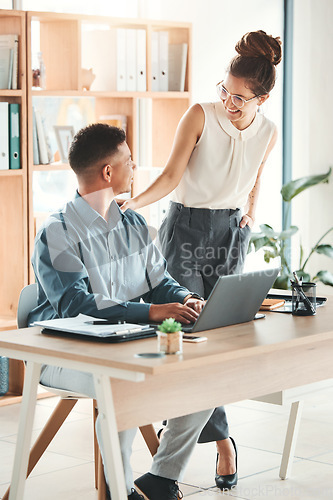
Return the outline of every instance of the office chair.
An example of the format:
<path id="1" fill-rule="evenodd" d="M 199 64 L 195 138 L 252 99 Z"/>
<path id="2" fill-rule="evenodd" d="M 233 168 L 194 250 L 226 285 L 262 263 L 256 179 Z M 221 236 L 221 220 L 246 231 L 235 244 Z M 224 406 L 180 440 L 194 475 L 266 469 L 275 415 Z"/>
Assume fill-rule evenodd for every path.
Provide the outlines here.
<path id="1" fill-rule="evenodd" d="M 42 388 L 55 395 L 60 397 L 60 400 L 30 451 L 27 475 L 28 477 L 72 410 L 79 399 L 83 398 L 87 399 L 87 396 L 69 391 L 41 385 Z M 31 284 L 22 289 L 19 299 L 17 315 L 17 322 L 18 328 L 24 328 L 28 326 L 28 316 L 31 310 L 37 306 L 37 284 Z M 98 413 L 97 402 L 93 399 L 93 415 L 94 447 L 95 477 L 95 488 L 98 489 L 98 500 L 105 500 L 106 496 L 106 486 L 101 456 L 98 445 L 95 429 L 95 424 Z M 155 454 L 159 445 L 159 440 L 152 425 L 140 426 L 140 431 L 152 456 Z M 8 500 L 10 486 L 9 487 L 1 500 Z"/>

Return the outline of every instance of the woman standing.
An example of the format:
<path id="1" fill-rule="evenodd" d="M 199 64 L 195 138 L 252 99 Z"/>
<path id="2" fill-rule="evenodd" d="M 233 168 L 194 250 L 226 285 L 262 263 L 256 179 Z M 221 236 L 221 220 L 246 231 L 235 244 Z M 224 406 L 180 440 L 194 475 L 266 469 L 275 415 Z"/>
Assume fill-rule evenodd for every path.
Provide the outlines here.
<path id="1" fill-rule="evenodd" d="M 171 154 L 161 175 L 143 192 L 122 204 L 122 210 L 137 209 L 155 202 L 173 191 L 169 211 L 159 230 L 159 240 L 162 252 L 167 260 L 169 273 L 183 285 L 207 299 L 219 275 L 242 273 L 259 193 L 261 175 L 268 156 L 276 142 L 277 134 L 275 125 L 257 110 L 268 99 L 276 78 L 275 66 L 281 61 L 281 41 L 260 31 L 246 33 L 235 46 L 237 55 L 231 60 L 224 79 L 216 86 L 220 102 L 196 104 L 187 111 L 178 125 Z M 230 488 L 237 483 L 236 445 L 229 437 L 224 407 L 216 409 L 200 436 L 199 442 L 216 441 L 218 453 L 215 481 L 219 489 Z"/>

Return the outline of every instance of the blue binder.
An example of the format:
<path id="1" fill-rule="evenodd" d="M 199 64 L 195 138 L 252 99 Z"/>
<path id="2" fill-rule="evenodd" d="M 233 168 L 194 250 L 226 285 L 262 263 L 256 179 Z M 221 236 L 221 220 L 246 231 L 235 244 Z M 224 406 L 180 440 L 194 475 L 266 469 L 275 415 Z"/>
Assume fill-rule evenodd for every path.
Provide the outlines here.
<path id="1" fill-rule="evenodd" d="M 18 103 L 9 103 L 9 128 L 8 126 L 9 133 L 9 169 L 21 169 L 20 144 L 20 111 Z"/>

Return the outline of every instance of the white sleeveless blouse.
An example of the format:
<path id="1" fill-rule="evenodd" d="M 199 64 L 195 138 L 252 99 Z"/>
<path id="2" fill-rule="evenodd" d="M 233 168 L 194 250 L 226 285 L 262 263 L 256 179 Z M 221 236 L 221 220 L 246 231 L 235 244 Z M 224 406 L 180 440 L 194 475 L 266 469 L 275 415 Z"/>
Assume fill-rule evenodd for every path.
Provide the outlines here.
<path id="1" fill-rule="evenodd" d="M 172 194 L 171 199 L 182 204 L 187 207 L 217 209 L 234 209 L 244 207 L 247 202 L 249 194 L 254 186 L 259 168 L 275 129 L 275 124 L 261 114 L 256 113 L 255 118 L 249 127 L 241 131 L 234 127 L 227 117 L 222 102 L 200 104 L 205 114 L 205 121 L 202 133 L 193 151 L 183 176 L 179 184 Z"/>

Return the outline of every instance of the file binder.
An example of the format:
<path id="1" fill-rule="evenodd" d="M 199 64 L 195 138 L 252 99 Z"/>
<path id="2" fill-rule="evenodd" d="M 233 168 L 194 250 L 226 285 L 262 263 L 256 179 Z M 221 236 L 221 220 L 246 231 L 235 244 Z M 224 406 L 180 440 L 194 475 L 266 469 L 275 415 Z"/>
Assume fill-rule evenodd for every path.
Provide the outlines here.
<path id="1" fill-rule="evenodd" d="M 0 132 L 1 130 L 0 137 L 0 170 L 5 170 L 9 169 L 9 148 L 8 125 L 8 102 L 0 102 Z"/>
<path id="2" fill-rule="evenodd" d="M 142 29 L 138 29 L 136 35 L 137 33 L 137 91 L 146 92 L 146 31 Z"/>
<path id="3" fill-rule="evenodd" d="M 151 90 L 154 91 L 159 91 L 159 36 L 158 32 L 154 31 L 153 31 L 151 35 L 151 69 L 152 75 Z"/>
<path id="4" fill-rule="evenodd" d="M 136 58 L 137 60 L 136 53 L 136 29 L 126 29 L 126 91 L 131 91 L 133 92 L 137 90 L 137 73 L 136 69 L 137 63 Z"/>
<path id="5" fill-rule="evenodd" d="M 117 31 L 117 86 L 116 84 L 117 91 L 126 91 L 126 28 L 118 28 Z"/>
<path id="6" fill-rule="evenodd" d="M 9 169 L 20 169 L 21 158 L 20 157 L 20 126 L 19 103 L 10 103 L 9 106 Z"/>
<path id="7" fill-rule="evenodd" d="M 167 31 L 160 31 L 159 34 L 159 90 L 164 92 L 168 91 L 168 51 L 169 35 Z"/>

